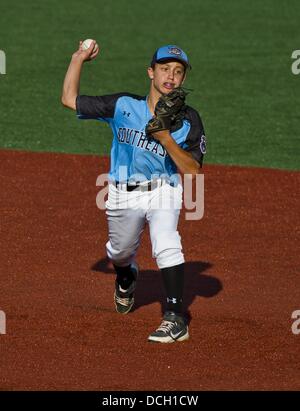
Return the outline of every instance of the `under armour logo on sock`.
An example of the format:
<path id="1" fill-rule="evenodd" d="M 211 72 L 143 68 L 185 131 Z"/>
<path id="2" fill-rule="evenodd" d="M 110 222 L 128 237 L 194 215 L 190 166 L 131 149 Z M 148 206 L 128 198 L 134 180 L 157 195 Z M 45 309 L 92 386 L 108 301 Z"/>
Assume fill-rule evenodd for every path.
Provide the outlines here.
<path id="1" fill-rule="evenodd" d="M 167 297 L 167 303 L 171 303 L 176 304 L 177 303 L 177 299 L 175 298 L 171 298 Z"/>

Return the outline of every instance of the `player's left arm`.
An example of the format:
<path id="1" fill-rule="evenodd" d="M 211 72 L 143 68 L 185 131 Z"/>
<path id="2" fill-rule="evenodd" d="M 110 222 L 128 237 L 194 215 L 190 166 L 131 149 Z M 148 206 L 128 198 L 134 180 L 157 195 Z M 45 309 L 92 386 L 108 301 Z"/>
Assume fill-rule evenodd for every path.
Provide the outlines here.
<path id="1" fill-rule="evenodd" d="M 194 175 L 198 174 L 200 170 L 200 166 L 199 162 L 195 160 L 192 154 L 188 152 L 183 149 L 176 143 L 171 134 L 169 130 L 164 130 L 153 133 L 153 137 L 160 142 L 160 143 L 166 150 L 176 165 L 179 171 L 184 174 L 189 174 Z"/>
<path id="2" fill-rule="evenodd" d="M 153 133 L 155 139 L 159 140 L 177 166 L 181 173 L 194 175 L 198 174 L 202 165 L 204 155 L 206 152 L 206 139 L 202 121 L 197 111 L 188 106 L 187 107 L 185 117 L 190 123 L 190 129 L 181 148 L 173 138 L 169 130 L 164 130 Z"/>

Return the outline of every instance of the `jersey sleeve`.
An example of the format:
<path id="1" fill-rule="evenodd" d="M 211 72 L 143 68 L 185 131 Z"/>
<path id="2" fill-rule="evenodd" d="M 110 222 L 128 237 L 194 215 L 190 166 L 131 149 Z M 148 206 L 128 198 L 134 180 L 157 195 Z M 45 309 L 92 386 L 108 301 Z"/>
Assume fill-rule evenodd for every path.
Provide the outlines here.
<path id="1" fill-rule="evenodd" d="M 76 101 L 76 105 L 77 117 L 80 119 L 94 119 L 108 122 L 114 117 L 116 104 L 118 100 L 125 93 L 121 93 L 117 94 L 108 95 L 100 96 L 93 96 L 81 95 L 77 96 Z"/>
<path id="2" fill-rule="evenodd" d="M 189 121 L 191 126 L 188 134 L 183 146 L 184 150 L 191 153 L 194 159 L 199 162 L 201 167 L 202 167 L 204 155 L 206 154 L 206 138 L 203 124 L 200 116 L 197 111 L 190 107 L 188 107 L 186 113 L 185 118 Z"/>

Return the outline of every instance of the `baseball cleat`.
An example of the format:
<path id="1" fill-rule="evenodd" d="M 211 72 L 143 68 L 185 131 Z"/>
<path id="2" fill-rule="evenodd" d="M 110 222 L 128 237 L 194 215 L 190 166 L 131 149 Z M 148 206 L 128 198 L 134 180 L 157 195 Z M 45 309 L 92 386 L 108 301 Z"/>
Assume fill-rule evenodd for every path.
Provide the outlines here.
<path id="1" fill-rule="evenodd" d="M 121 314 L 126 314 L 132 309 L 134 302 L 134 293 L 136 286 L 136 282 L 139 271 L 136 263 L 132 263 L 131 265 L 131 269 L 135 278 L 135 279 L 127 290 L 122 289 L 120 285 L 119 285 L 116 280 L 115 285 L 114 299 L 116 310 L 117 312 Z"/>
<path id="2" fill-rule="evenodd" d="M 183 341 L 189 339 L 188 327 L 185 323 L 184 318 L 181 316 L 169 311 L 164 314 L 163 320 L 160 326 L 148 337 L 148 341 L 151 342 L 172 343 L 176 341 Z"/>

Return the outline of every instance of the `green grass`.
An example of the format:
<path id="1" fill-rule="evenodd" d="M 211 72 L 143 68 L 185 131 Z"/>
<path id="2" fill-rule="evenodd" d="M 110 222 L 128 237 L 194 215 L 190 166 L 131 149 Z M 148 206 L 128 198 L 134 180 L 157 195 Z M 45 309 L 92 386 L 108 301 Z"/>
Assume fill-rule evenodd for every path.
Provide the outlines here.
<path id="1" fill-rule="evenodd" d="M 238 164 L 293 169 L 299 169 L 300 99 L 300 75 L 296 76 L 291 73 L 291 55 L 293 50 L 300 49 L 300 32 L 299 27 L 300 3 L 296 0 L 251 1 L 191 0 L 176 2 L 169 0 L 114 0 L 110 1 L 96 0 L 54 0 L 46 2 L 29 0 L 12 2 L 0 0 L 0 48 L 7 53 L 7 75 L 0 75 L 0 147 L 27 150 L 109 154 L 111 139 L 110 129 L 104 124 L 91 121 L 78 121 L 73 113 L 60 105 L 61 87 L 71 54 L 77 47 L 79 39 L 96 38 L 101 48 L 101 53 L 96 60 L 85 65 L 81 83 L 81 93 L 93 95 L 127 91 L 145 95 L 149 88 L 145 70 L 153 53 L 158 46 L 170 43 L 178 44 L 189 54 L 193 68 L 185 85 L 195 90 L 188 96 L 188 103 L 200 111 L 208 139 L 207 163 Z"/>

